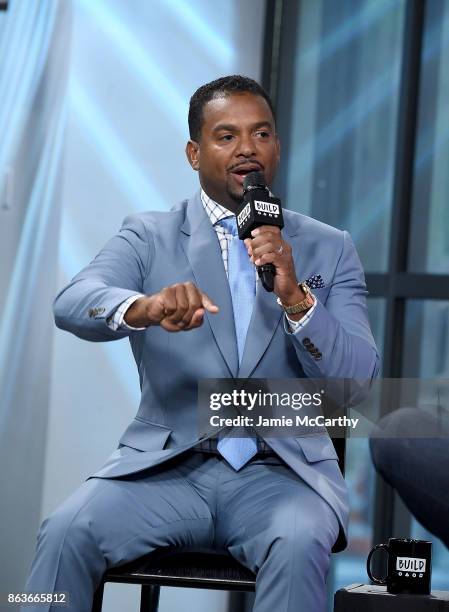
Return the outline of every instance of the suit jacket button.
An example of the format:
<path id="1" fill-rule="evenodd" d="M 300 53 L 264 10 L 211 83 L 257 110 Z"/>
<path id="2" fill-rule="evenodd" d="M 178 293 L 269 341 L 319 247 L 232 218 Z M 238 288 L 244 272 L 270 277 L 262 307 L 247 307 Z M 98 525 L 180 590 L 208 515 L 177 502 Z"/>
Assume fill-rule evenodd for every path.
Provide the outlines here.
<path id="1" fill-rule="evenodd" d="M 307 337 L 305 338 L 304 338 L 302 342 L 305 347 L 307 347 L 311 345 L 311 342 L 309 338 Z"/>

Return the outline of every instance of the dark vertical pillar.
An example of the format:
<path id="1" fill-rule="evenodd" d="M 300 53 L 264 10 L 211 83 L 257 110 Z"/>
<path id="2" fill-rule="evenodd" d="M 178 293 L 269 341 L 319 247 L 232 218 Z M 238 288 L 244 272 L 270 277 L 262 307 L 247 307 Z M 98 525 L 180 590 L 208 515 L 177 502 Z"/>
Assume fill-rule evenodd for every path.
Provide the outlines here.
<path id="1" fill-rule="evenodd" d="M 402 376 L 405 315 L 405 298 L 397 296 L 397 275 L 406 271 L 407 264 L 416 144 L 416 131 L 420 86 L 421 59 L 426 0 L 409 0 L 406 5 L 400 98 L 396 146 L 394 192 L 391 225 L 391 233 L 387 288 L 386 318 L 383 363 L 383 375 L 387 378 L 398 378 Z M 390 536 L 400 534 L 404 535 L 409 531 L 410 519 L 408 513 L 396 511 L 400 506 L 392 488 L 378 476 L 376 484 L 373 542 L 385 541 Z M 395 405 L 395 400 L 392 398 L 383 405 Z M 376 572 L 380 563 L 379 558 L 374 564 Z"/>

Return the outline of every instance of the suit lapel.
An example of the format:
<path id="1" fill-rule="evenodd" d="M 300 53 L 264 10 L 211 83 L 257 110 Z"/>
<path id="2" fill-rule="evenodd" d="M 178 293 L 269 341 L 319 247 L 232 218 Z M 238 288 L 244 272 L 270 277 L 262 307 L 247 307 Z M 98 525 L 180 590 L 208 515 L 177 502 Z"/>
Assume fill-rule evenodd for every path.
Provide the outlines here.
<path id="1" fill-rule="evenodd" d="M 219 314 L 206 313 L 214 338 L 233 377 L 246 378 L 250 377 L 267 348 L 283 315 L 283 311 L 276 302 L 276 294 L 267 292 L 258 281 L 254 307 L 248 330 L 242 361 L 239 368 L 237 345 L 231 296 L 228 281 L 224 267 L 220 248 L 215 231 L 204 209 L 199 191 L 188 203 L 186 217 L 181 229 L 181 243 L 194 275 L 198 287 L 209 295 L 220 308 Z M 285 214 L 284 218 L 285 224 L 283 234 L 287 240 L 297 234 L 298 229 Z M 295 267 L 298 271 L 297 252 L 295 256 Z"/>
<path id="2" fill-rule="evenodd" d="M 238 378 L 246 378 L 250 377 L 266 350 L 272 338 L 283 315 L 283 311 L 276 301 L 276 295 L 265 290 L 259 280 L 257 283 L 256 298 L 248 331 L 242 361 L 238 373 Z M 297 234 L 296 228 L 291 223 L 289 219 L 285 216 L 284 220 L 285 226 L 282 232 L 286 240 Z M 295 268 L 297 269 L 297 261 L 295 261 Z"/>
<path id="3" fill-rule="evenodd" d="M 242 360 L 238 374 L 238 378 L 248 378 L 257 365 L 264 353 L 276 329 L 282 314 L 281 308 L 276 302 L 276 294 L 267 292 L 263 287 L 259 280 L 257 284 L 256 297 L 246 339 Z"/>
<path id="4" fill-rule="evenodd" d="M 202 205 L 200 194 L 198 193 L 188 202 L 186 217 L 181 229 L 181 243 L 194 275 L 198 288 L 205 292 L 221 310 L 216 314 L 211 314 L 206 311 L 206 318 L 210 325 L 214 338 L 233 377 L 237 376 L 238 366 L 238 355 L 231 297 L 227 278 L 223 263 L 220 246 L 214 229 Z"/>

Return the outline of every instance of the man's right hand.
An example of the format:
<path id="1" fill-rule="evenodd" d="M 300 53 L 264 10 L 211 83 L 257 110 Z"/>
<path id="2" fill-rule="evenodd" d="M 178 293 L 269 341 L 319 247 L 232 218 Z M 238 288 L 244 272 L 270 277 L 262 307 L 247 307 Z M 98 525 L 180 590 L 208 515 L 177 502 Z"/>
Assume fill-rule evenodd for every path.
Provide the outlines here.
<path id="1" fill-rule="evenodd" d="M 219 309 L 206 294 L 190 282 L 174 284 L 155 294 L 137 299 L 126 312 L 124 320 L 129 325 L 133 327 L 144 327 L 152 325 L 159 325 L 168 331 L 173 332 L 186 331 L 202 326 L 205 310 L 213 314 L 217 313 Z"/>

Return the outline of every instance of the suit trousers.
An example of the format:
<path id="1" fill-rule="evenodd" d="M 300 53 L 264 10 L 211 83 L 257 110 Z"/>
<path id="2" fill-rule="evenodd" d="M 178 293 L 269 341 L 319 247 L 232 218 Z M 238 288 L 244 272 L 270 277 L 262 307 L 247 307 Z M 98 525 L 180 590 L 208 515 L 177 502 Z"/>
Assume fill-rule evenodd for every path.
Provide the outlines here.
<path id="1" fill-rule="evenodd" d="M 332 547 L 339 533 L 339 523 L 331 506 L 275 455 L 257 455 L 238 472 L 220 455 L 189 450 L 166 462 L 135 474 L 114 478 L 90 478 L 69 496 L 42 524 L 38 534 L 36 553 L 25 590 L 43 592 L 67 591 L 69 602 L 65 610 L 73 612 L 90 612 L 94 593 L 107 569 L 130 561 L 161 547 L 213 551 L 227 551 L 240 562 L 257 574 L 254 612 L 324 612 L 326 607 L 326 581 Z M 60 609 L 46 605 L 25 606 L 22 612 L 41 612 Z M 126 452 L 141 452 L 130 448 Z"/>

